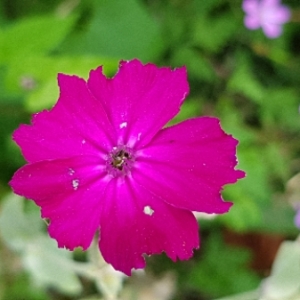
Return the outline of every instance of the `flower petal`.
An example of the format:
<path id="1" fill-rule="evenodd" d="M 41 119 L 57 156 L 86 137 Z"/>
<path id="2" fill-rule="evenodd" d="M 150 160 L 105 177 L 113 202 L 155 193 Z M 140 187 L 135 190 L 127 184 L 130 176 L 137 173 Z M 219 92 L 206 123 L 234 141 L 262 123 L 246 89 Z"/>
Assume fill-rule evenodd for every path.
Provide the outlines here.
<path id="1" fill-rule="evenodd" d="M 120 139 L 118 142 L 131 145 L 139 144 L 139 146 L 147 144 L 158 131 L 172 118 L 177 114 L 183 101 L 189 90 L 186 71 L 185 67 L 171 71 L 169 68 L 159 68 L 152 64 L 143 65 L 137 60 L 121 61 L 119 72 L 111 79 L 107 79 L 102 73 L 102 68 L 91 71 L 90 76 L 88 81 L 88 85 L 93 94 L 101 101 L 105 108 L 111 121 L 114 125 Z"/>
<path id="2" fill-rule="evenodd" d="M 199 247 L 198 223 L 192 213 L 185 210 L 178 209 L 171 206 L 141 187 L 135 184 L 132 178 L 126 177 L 123 183 L 113 180 L 110 183 L 107 188 L 104 206 L 101 215 L 101 220 L 100 239 L 99 246 L 104 259 L 116 269 L 130 276 L 132 268 L 141 268 L 145 267 L 145 261 L 142 254 L 150 255 L 164 252 L 173 260 L 180 259 L 189 259 L 192 255 L 193 249 Z"/>
<path id="3" fill-rule="evenodd" d="M 134 180 L 139 184 L 156 195 L 158 195 L 168 203 L 180 208 L 196 211 L 210 213 L 222 213 L 227 212 L 232 204 L 228 202 L 223 202 L 220 192 L 225 184 L 232 183 L 245 176 L 244 172 L 234 169 L 237 163 L 236 156 L 236 151 L 237 141 L 231 136 L 224 133 L 219 124 L 219 119 L 208 117 L 202 117 L 188 120 L 174 126 L 164 129 L 152 140 L 151 145 L 149 145 L 139 152 L 137 156 L 136 167 L 133 171 Z"/>
<path id="4" fill-rule="evenodd" d="M 298 209 L 298 210 L 295 217 L 294 222 L 296 226 L 300 229 L 300 209 Z"/>
<path id="5" fill-rule="evenodd" d="M 247 14 L 244 18 L 244 24 L 248 29 L 253 30 L 260 28 L 261 25 L 260 22 L 259 18 L 255 16 L 247 16 Z"/>
<path id="6" fill-rule="evenodd" d="M 246 14 L 254 15 L 258 14 L 259 10 L 259 2 L 256 0 L 244 0 L 242 4 L 242 8 Z"/>
<path id="7" fill-rule="evenodd" d="M 291 16 L 290 10 L 286 7 L 283 6 L 276 9 L 271 10 L 271 9 L 265 12 L 266 16 L 266 19 L 267 23 L 278 24 L 282 24 L 288 22 Z"/>
<path id="8" fill-rule="evenodd" d="M 282 32 L 282 27 L 281 25 L 266 23 L 264 24 L 262 24 L 262 28 L 266 36 L 270 38 L 276 38 L 280 36 Z"/>
<path id="9" fill-rule="evenodd" d="M 29 162 L 35 162 L 46 159 L 66 158 L 67 157 L 85 154 L 91 154 L 103 152 L 103 149 L 110 149 L 113 139 L 116 140 L 114 131 L 100 102 L 90 94 L 83 79 L 75 76 L 69 76 L 61 74 L 58 77 L 58 82 L 61 90 L 59 100 L 53 109 L 35 114 L 32 120 L 32 125 L 22 125 L 13 133 L 13 138 L 20 147 L 25 158 Z"/>
<path id="10" fill-rule="evenodd" d="M 99 166 L 99 157 L 80 156 L 75 158 L 39 162 L 27 165 L 18 170 L 14 175 L 10 183 L 15 193 L 34 200 L 41 208 L 42 218 L 50 218 L 49 234 L 57 240 L 59 247 L 66 247 L 72 250 L 76 247 L 80 246 L 87 250 L 96 231 L 99 227 L 100 221 L 101 198 L 107 184 L 104 171 Z"/>
<path id="11" fill-rule="evenodd" d="M 263 7 L 265 9 L 269 9 L 272 8 L 270 9 L 274 8 L 273 9 L 281 6 L 281 0 L 261 0 L 261 7 Z"/>

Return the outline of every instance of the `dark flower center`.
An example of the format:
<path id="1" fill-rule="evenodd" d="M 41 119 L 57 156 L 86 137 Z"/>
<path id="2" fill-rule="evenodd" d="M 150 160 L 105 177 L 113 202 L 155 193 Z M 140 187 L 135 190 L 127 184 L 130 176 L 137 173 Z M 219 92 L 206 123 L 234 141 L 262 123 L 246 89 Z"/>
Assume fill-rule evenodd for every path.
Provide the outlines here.
<path id="1" fill-rule="evenodd" d="M 111 165 L 116 168 L 122 171 L 125 165 L 126 166 L 127 164 L 127 160 L 131 158 L 130 157 L 129 153 L 122 149 L 123 150 L 118 151 L 117 153 L 112 155 L 112 160 Z"/>
<path id="2" fill-rule="evenodd" d="M 107 169 L 108 173 L 112 175 L 113 177 L 122 176 L 128 175 L 133 164 L 135 159 L 131 149 L 126 146 L 117 146 L 119 147 L 114 147 L 113 149 L 108 156 L 107 163 Z"/>

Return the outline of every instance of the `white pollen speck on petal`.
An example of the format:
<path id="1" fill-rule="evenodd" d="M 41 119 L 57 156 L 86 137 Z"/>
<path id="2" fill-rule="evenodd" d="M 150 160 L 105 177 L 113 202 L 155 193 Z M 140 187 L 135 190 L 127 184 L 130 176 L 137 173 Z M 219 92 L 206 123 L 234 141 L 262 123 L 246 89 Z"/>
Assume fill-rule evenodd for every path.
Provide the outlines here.
<path id="1" fill-rule="evenodd" d="M 122 122 L 120 125 L 121 130 L 122 128 L 126 128 L 127 126 L 127 122 Z"/>
<path id="2" fill-rule="evenodd" d="M 82 144 L 85 144 L 86 142 L 86 140 L 84 138 L 82 141 Z"/>
<path id="3" fill-rule="evenodd" d="M 74 179 L 73 181 L 72 179 L 72 185 L 74 190 L 77 190 L 79 186 L 79 180 L 78 179 Z"/>
<path id="4" fill-rule="evenodd" d="M 71 175 L 71 176 L 75 174 L 75 173 L 74 169 L 70 168 L 69 169 L 69 175 Z"/>
<path id="5" fill-rule="evenodd" d="M 152 215 L 154 212 L 154 210 L 149 206 L 145 206 L 143 210 L 144 214 L 151 216 L 152 216 Z"/>
<path id="6" fill-rule="evenodd" d="M 137 137 L 138 142 L 139 141 L 141 137 L 141 134 L 143 133 L 139 133 Z"/>

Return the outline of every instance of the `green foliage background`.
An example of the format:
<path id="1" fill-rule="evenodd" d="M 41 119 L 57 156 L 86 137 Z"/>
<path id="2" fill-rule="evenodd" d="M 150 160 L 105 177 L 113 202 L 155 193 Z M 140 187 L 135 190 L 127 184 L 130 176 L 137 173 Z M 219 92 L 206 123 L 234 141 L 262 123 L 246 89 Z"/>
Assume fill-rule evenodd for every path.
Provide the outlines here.
<path id="1" fill-rule="evenodd" d="M 176 273 L 178 286 L 176 299 L 211 299 L 256 288 L 269 269 L 260 270 L 249 267 L 255 255 L 254 247 L 233 246 L 226 238 L 229 233 L 244 236 L 249 233 L 254 233 L 258 236 L 270 235 L 286 239 L 294 238 L 298 232 L 293 221 L 295 213 L 286 196 L 286 182 L 300 171 L 300 4 L 297 0 L 283 1 L 293 10 L 292 20 L 284 26 L 283 36 L 273 40 L 267 39 L 260 30 L 250 31 L 244 27 L 240 0 L 54 0 L 2 0 L 0 4 L 0 197 L 0 227 L 0 299 L 75 299 L 92 294 L 95 288 L 83 281 L 82 288 L 72 266 L 59 272 L 54 267 L 53 274 L 63 274 L 59 280 L 53 280 L 43 279 L 45 269 L 51 269 L 51 264 L 42 264 L 47 260 L 55 259 L 56 247 L 45 239 L 45 229 L 39 218 L 38 208 L 26 203 L 24 211 L 22 199 L 15 201 L 13 196 L 8 196 L 9 190 L 7 183 L 15 170 L 24 163 L 19 150 L 11 139 L 11 133 L 22 123 L 28 123 L 32 113 L 52 106 L 58 98 L 57 73 L 75 74 L 87 78 L 89 71 L 104 64 L 106 74 L 112 76 L 116 70 L 120 59 L 138 58 L 144 62 L 152 62 L 158 65 L 175 67 L 187 65 L 191 92 L 175 122 L 197 115 L 212 115 L 220 118 L 223 128 L 240 140 L 238 151 L 239 167 L 247 172 L 247 177 L 233 186 L 226 187 L 223 193 L 225 199 L 233 201 L 234 205 L 229 214 L 210 220 L 199 219 L 202 230 L 202 247 L 189 262 L 172 263 L 164 256 L 149 258 L 147 271 L 158 275 L 170 270 Z M 72 255 L 67 251 L 63 257 L 69 267 L 73 258 L 85 260 L 84 253 Z M 33 265 L 32 251 L 42 251 L 44 257 Z"/>

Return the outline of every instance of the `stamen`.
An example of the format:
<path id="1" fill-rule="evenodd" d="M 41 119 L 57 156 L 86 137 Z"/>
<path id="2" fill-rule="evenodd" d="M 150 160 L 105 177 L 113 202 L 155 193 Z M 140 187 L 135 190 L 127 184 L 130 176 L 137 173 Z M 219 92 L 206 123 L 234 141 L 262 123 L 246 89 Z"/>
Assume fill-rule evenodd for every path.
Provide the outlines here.
<path id="1" fill-rule="evenodd" d="M 132 166 L 134 161 L 134 157 L 131 149 L 128 147 L 121 145 L 123 146 L 113 147 L 112 151 L 109 155 L 107 159 L 107 169 L 108 173 L 109 173 L 115 177 L 119 175 L 128 175 L 129 172 Z"/>

